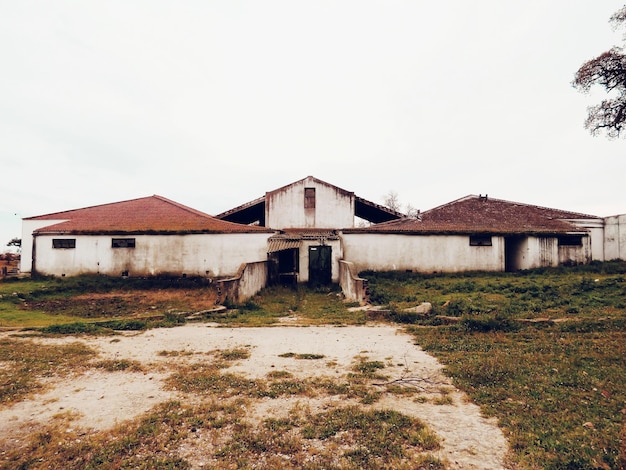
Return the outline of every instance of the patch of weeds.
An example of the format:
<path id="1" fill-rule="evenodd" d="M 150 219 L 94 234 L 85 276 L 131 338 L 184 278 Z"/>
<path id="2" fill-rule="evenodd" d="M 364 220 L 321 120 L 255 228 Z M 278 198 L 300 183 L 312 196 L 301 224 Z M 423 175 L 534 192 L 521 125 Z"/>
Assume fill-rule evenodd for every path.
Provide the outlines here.
<path id="1" fill-rule="evenodd" d="M 246 348 L 233 348 L 235 349 L 224 350 L 220 351 L 219 354 L 220 358 L 226 361 L 233 361 L 247 359 L 250 357 L 250 351 Z"/>
<path id="2" fill-rule="evenodd" d="M 241 426 L 233 432 L 230 439 L 215 453 L 220 460 L 236 463 L 237 468 L 252 468 L 256 462 L 263 461 L 263 468 L 284 468 L 286 461 L 279 456 L 284 455 L 288 456 L 302 452 L 302 439 L 281 429 L 274 430 L 270 427 L 264 427 L 260 429 L 256 429 L 249 426 Z"/>
<path id="3" fill-rule="evenodd" d="M 30 438 L 25 448 L 7 452 L 5 456 L 6 468 L 61 468 L 71 470 L 110 468 L 125 468 L 148 469 L 156 468 L 171 469 L 187 469 L 191 467 L 185 460 L 175 456 L 174 450 L 176 446 L 187 434 L 185 423 L 193 416 L 193 410 L 183 407 L 177 402 L 169 402 L 155 408 L 151 413 L 133 422 L 118 426 L 108 431 L 80 436 L 67 430 L 66 426 L 50 426 Z M 151 449 L 148 454 L 145 449 Z"/>
<path id="4" fill-rule="evenodd" d="M 468 332 L 476 332 L 505 331 L 515 331 L 520 328 L 507 318 L 490 315 L 480 315 L 473 317 L 463 317 L 460 322 L 460 327 Z"/>
<path id="5" fill-rule="evenodd" d="M 110 372 L 122 371 L 135 372 L 141 372 L 144 370 L 142 364 L 137 361 L 125 359 L 112 359 L 110 360 L 103 360 L 93 363 L 93 367 L 104 370 Z"/>
<path id="6" fill-rule="evenodd" d="M 108 321 L 98 322 L 97 325 L 103 328 L 112 330 L 117 331 L 142 331 L 148 329 L 149 325 L 147 320 L 121 320 L 112 320 Z M 154 323 L 154 325 L 158 325 L 158 323 Z"/>
<path id="7" fill-rule="evenodd" d="M 321 354 L 307 353 L 297 353 L 289 352 L 287 353 L 279 354 L 278 357 L 287 358 L 293 358 L 301 360 L 313 360 L 322 359 L 326 356 Z"/>
<path id="8" fill-rule="evenodd" d="M 368 379 L 372 379 L 383 380 L 387 378 L 387 376 L 378 373 L 377 371 L 386 367 L 382 361 L 369 361 L 362 357 L 359 357 L 357 362 L 352 368 L 353 371 L 358 373 L 361 376 Z"/>
<path id="9" fill-rule="evenodd" d="M 302 429 L 302 436 L 307 439 L 330 440 L 336 443 L 344 449 L 339 456 L 345 464 L 369 468 L 379 468 L 384 465 L 389 466 L 402 463 L 406 458 L 411 458 L 415 452 L 431 451 L 439 448 L 440 444 L 436 436 L 419 420 L 392 410 L 381 410 L 365 411 L 358 407 L 345 407 L 314 415 L 307 415 L 306 424 Z"/>
<path id="10" fill-rule="evenodd" d="M 163 357 L 170 357 L 189 356 L 194 355 L 194 352 L 190 351 L 182 350 L 162 350 L 157 352 L 157 355 Z"/>
<path id="11" fill-rule="evenodd" d="M 245 311 L 254 311 L 261 310 L 261 306 L 251 300 L 247 300 L 244 304 L 238 306 L 239 309 Z"/>
<path id="12" fill-rule="evenodd" d="M 281 381 L 276 381 L 270 382 L 267 386 L 262 388 L 260 386 L 256 394 L 260 397 L 264 397 L 275 398 L 286 395 L 301 395 L 310 393 L 312 389 L 310 385 L 307 381 L 297 380 L 283 380 Z"/>
<path id="13" fill-rule="evenodd" d="M 431 402 L 435 405 L 452 405 L 455 403 L 454 402 L 453 398 L 449 395 L 441 395 L 432 399 Z"/>
<path id="14" fill-rule="evenodd" d="M 216 366 L 207 364 L 195 364 L 191 366 L 179 367 L 179 371 L 172 375 L 166 380 L 166 384 L 169 388 L 178 390 L 188 393 L 196 393 L 206 395 L 212 394 L 219 395 L 223 397 L 230 397 L 239 395 L 248 396 L 253 393 L 257 393 L 265 388 L 265 382 L 256 380 L 249 379 L 241 375 L 221 372 Z"/>
<path id="15" fill-rule="evenodd" d="M 287 431 L 292 429 L 301 424 L 299 419 L 296 416 L 295 418 L 291 416 L 287 418 L 266 418 L 262 423 L 263 427 L 273 432 L 280 431 Z"/>
<path id="16" fill-rule="evenodd" d="M 219 320 L 223 323 L 253 325 L 263 325 L 276 323 L 280 317 L 290 314 L 298 313 L 299 323 L 312 324 L 362 324 L 366 322 L 366 315 L 363 311 L 351 312 L 343 301 L 341 294 L 337 286 L 330 289 L 316 289 L 303 285 L 299 285 L 294 289 L 289 287 L 273 286 L 264 289 L 251 299 L 249 308 L 244 305 L 236 305 L 237 316 Z"/>
<path id="17" fill-rule="evenodd" d="M 8 338 L 0 340 L 0 362 L 4 363 L 0 370 L 0 405 L 13 403 L 22 399 L 29 394 L 44 389 L 41 379 L 55 375 L 62 376 L 82 367 L 87 367 L 89 361 L 96 355 L 95 351 L 79 342 L 62 345 L 46 345 L 22 339 L 18 340 Z"/>
<path id="18" fill-rule="evenodd" d="M 346 380 L 338 380 L 327 377 L 320 377 L 309 379 L 309 382 L 313 388 L 313 391 L 330 395 L 336 395 L 345 397 L 347 399 L 356 399 L 363 404 L 372 404 L 379 400 L 382 395 L 381 391 L 373 390 L 371 386 L 367 384 L 364 378 L 359 375 L 353 374 L 349 374 Z"/>
<path id="19" fill-rule="evenodd" d="M 110 335 L 115 333 L 110 328 L 106 328 L 100 325 L 94 323 L 74 322 L 76 323 L 61 324 L 57 324 L 38 329 L 44 334 L 57 335 L 71 335 L 75 334 L 98 335 Z"/>
<path id="20" fill-rule="evenodd" d="M 281 370 L 276 370 L 274 371 L 270 371 L 267 375 L 268 378 L 273 379 L 290 378 L 294 375 L 287 371 Z"/>
<path id="21" fill-rule="evenodd" d="M 366 390 L 360 397 L 360 403 L 364 404 L 365 405 L 369 405 L 375 403 L 381 398 L 382 394 L 382 392 L 373 390 Z"/>

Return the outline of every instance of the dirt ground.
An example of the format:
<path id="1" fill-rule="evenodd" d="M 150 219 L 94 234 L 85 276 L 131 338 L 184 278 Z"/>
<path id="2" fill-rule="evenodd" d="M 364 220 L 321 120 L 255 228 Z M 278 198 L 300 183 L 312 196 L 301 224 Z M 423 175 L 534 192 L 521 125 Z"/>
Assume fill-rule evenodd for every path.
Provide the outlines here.
<path id="1" fill-rule="evenodd" d="M 251 378 L 263 378 L 272 370 L 284 370 L 300 378 L 319 376 L 341 377 L 349 372 L 358 357 L 386 363 L 384 372 L 391 380 L 402 379 L 421 388 L 421 396 L 427 399 L 417 401 L 414 396 L 385 394 L 373 407 L 390 408 L 421 419 L 442 439 L 442 448 L 434 455 L 448 462 L 450 469 L 505 469 L 506 440 L 494 421 L 484 418 L 477 407 L 462 393 L 453 387 L 442 372 L 442 366 L 413 343 L 412 338 L 394 326 L 300 327 L 292 325 L 287 317 L 281 326 L 262 328 L 227 328 L 205 323 L 106 337 L 86 337 L 38 338 L 39 342 L 51 344 L 82 341 L 99 352 L 98 360 L 125 359 L 141 362 L 144 372 L 108 372 L 90 369 L 68 378 L 49 378 L 47 391 L 0 410 L 0 447 L 15 445 L 29 432 L 61 413 L 70 413 L 76 418 L 70 422 L 74 428 L 103 430 L 145 413 L 158 403 L 174 399 L 183 401 L 193 398 L 176 391 L 166 390 L 163 383 L 181 361 L 199 361 L 202 355 L 218 350 L 245 348 L 251 352 L 249 358 L 237 360 L 228 371 L 243 374 Z M 303 397 L 260 399 L 254 408 L 259 416 L 279 415 L 298 401 L 312 408 L 324 408 L 324 399 Z M 202 456 L 187 448 L 184 455 L 194 468 L 203 468 Z M 286 353 L 324 355 L 323 360 L 298 360 L 293 357 L 279 357 Z M 451 400 L 442 404 L 436 404 L 444 388 Z M 178 351 L 175 356 L 162 353 L 165 351 Z"/>

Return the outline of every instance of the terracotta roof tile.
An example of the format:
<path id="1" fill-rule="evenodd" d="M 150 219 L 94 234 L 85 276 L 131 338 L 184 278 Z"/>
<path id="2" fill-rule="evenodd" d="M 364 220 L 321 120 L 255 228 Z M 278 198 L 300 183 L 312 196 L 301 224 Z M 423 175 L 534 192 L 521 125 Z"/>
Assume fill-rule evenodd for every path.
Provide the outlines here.
<path id="1" fill-rule="evenodd" d="M 599 219 L 594 216 L 490 198 L 483 196 L 471 195 L 421 213 L 420 219 L 412 218 L 404 218 L 379 224 L 364 228 L 352 229 L 346 229 L 345 232 L 360 233 L 374 232 L 387 233 L 495 233 L 505 234 L 510 233 L 533 233 L 537 234 L 548 233 L 586 232 L 586 230 L 576 226 L 566 220 L 579 219 Z"/>
<path id="2" fill-rule="evenodd" d="M 107 233 L 222 233 L 272 232 L 264 227 L 250 226 L 223 221 L 204 213 L 157 195 L 153 196 L 89 207 L 28 218 L 24 220 L 68 220 L 38 229 L 34 233 L 82 233 L 86 234 Z"/>

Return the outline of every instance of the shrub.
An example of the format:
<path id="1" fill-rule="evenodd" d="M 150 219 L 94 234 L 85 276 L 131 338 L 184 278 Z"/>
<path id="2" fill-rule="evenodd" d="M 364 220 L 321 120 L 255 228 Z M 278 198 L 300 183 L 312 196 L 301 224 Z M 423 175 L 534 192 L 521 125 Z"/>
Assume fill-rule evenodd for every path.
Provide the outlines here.
<path id="1" fill-rule="evenodd" d="M 497 316 L 481 315 L 482 316 L 470 317 L 466 317 L 461 320 L 460 325 L 461 328 L 469 332 L 482 332 L 480 333 L 495 331 L 509 332 L 518 330 L 520 328 L 508 319 Z"/>

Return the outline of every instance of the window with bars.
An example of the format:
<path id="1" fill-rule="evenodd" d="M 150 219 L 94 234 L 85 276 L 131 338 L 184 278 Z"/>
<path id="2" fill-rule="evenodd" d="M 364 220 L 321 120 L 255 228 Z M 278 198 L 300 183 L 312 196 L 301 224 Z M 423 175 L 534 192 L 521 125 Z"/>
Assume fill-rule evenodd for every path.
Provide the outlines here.
<path id="1" fill-rule="evenodd" d="M 135 238 L 113 238 L 112 241 L 112 248 L 135 248 Z"/>
<path id="2" fill-rule="evenodd" d="M 489 235 L 470 235 L 469 240 L 470 247 L 471 246 L 492 246 L 492 237 Z"/>
<path id="3" fill-rule="evenodd" d="M 53 239 L 52 241 L 52 245 L 54 249 L 74 249 L 76 246 L 76 239 Z"/>
<path id="4" fill-rule="evenodd" d="M 558 245 L 561 246 L 582 246 L 583 242 L 582 241 L 582 235 L 562 235 L 558 237 Z"/>

